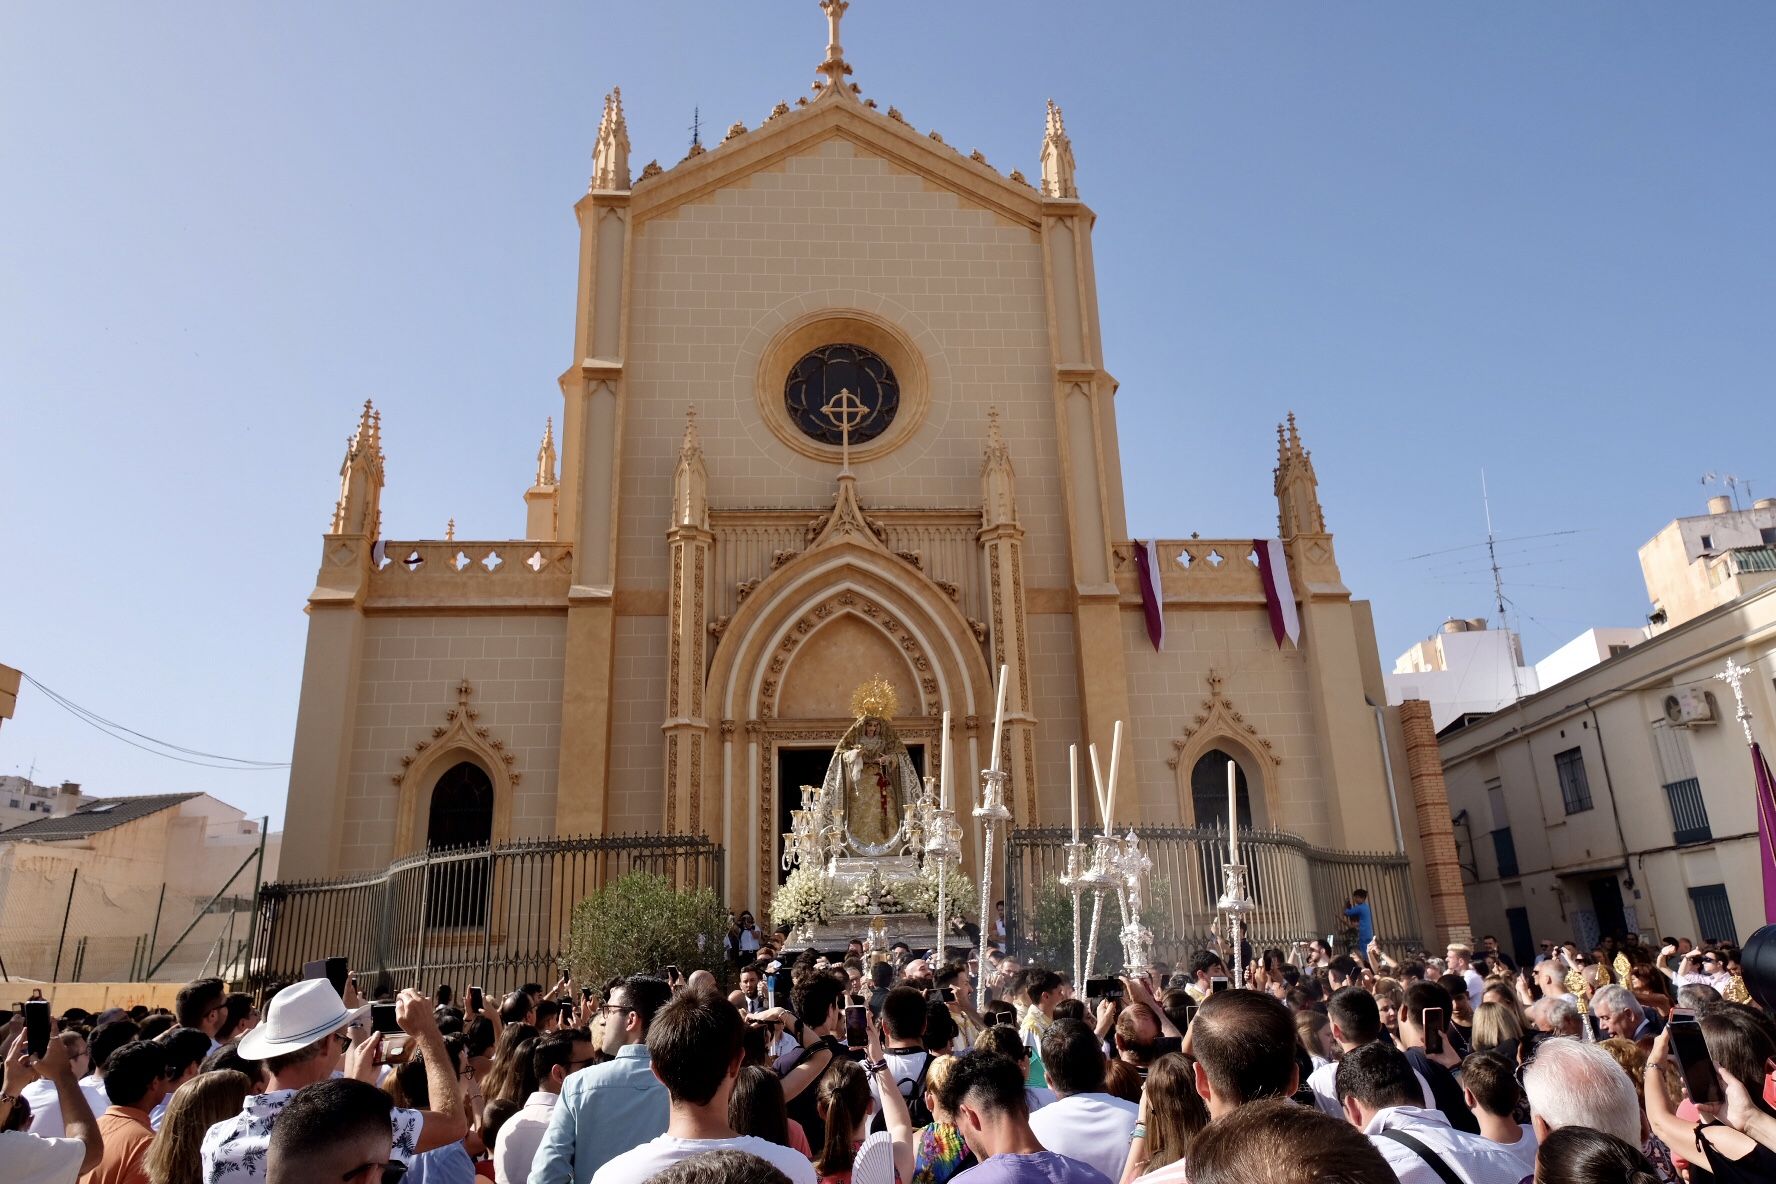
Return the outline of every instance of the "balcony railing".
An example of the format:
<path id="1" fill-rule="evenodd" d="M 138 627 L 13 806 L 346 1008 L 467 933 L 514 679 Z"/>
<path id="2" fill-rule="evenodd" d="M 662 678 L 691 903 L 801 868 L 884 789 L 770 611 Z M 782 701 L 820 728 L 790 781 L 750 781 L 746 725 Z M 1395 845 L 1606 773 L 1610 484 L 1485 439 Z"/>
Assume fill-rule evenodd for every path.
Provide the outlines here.
<path id="1" fill-rule="evenodd" d="M 1679 846 L 1711 841 L 1713 836 L 1698 778 L 1691 777 L 1667 784 L 1664 787 L 1673 822 L 1673 842 Z"/>

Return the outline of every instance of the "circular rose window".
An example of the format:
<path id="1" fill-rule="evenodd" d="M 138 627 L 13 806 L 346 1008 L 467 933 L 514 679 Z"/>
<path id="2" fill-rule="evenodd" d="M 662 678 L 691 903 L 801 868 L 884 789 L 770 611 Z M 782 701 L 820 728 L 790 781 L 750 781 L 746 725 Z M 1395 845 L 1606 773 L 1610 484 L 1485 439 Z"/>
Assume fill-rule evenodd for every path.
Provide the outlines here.
<path id="1" fill-rule="evenodd" d="M 843 426 L 849 424 L 849 442 L 854 447 L 876 438 L 890 427 L 900 407 L 900 387 L 892 369 L 882 357 L 866 348 L 851 344 L 832 344 L 809 352 L 790 370 L 785 383 L 784 401 L 789 417 L 803 434 L 814 441 L 836 447 L 841 444 Z"/>

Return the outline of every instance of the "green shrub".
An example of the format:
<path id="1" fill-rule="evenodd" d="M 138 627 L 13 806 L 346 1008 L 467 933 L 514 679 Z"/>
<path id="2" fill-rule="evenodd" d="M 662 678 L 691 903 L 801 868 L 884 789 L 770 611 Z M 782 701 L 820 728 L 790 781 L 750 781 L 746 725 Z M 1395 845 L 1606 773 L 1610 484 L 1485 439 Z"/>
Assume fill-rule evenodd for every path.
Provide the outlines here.
<path id="1" fill-rule="evenodd" d="M 727 982 L 726 943 L 729 916 L 716 893 L 710 889 L 680 889 L 664 876 L 633 870 L 580 901 L 573 912 L 569 958 L 576 981 L 600 987 L 611 978 L 641 973 L 658 973 L 666 965 L 675 965 L 687 976 L 697 969 L 709 969 L 723 983 Z"/>

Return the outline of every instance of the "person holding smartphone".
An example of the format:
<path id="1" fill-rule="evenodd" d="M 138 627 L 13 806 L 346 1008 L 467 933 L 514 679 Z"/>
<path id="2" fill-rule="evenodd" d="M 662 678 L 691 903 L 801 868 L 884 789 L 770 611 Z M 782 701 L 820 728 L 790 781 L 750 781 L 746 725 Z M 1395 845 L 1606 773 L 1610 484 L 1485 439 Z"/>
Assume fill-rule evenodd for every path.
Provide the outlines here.
<path id="1" fill-rule="evenodd" d="M 1433 1105 L 1440 1110 L 1455 1129 L 1471 1134 L 1479 1134 L 1479 1123 L 1468 1106 L 1454 1074 L 1460 1063 L 1460 1057 L 1448 1038 L 1446 1026 L 1452 1005 L 1448 992 L 1436 982 L 1418 981 L 1407 989 L 1399 1020 L 1400 1042 L 1411 1065 L 1431 1087 Z"/>
<path id="2" fill-rule="evenodd" d="M 1765 1082 L 1762 1078 L 1743 1080 L 1721 1066 L 1714 1050 L 1718 1045 L 1727 1057 L 1727 1046 L 1745 1040 L 1730 1018 L 1712 1014 L 1699 1021 L 1675 1011 L 1670 1024 L 1655 1038 L 1644 1070 L 1645 1113 L 1654 1133 L 1677 1153 L 1725 1184 L 1776 1179 L 1776 1121 L 1762 1103 Z M 1665 1090 L 1666 1077 L 1675 1072 L 1682 1081 L 1685 1093 L 1701 1117 L 1697 1124 L 1678 1117 Z M 1766 1069 L 1771 1049 L 1766 1036 L 1749 1056 L 1733 1058 L 1747 1062 L 1742 1069 Z"/>
<path id="3" fill-rule="evenodd" d="M 61 1184 L 98 1167 L 103 1157 L 103 1144 L 96 1119 L 77 1079 L 64 1042 L 51 1036 L 40 1056 L 32 1056 L 26 1034 L 21 1030 L 9 1044 L 0 1081 L 0 1164 L 5 1166 L 7 1179 L 18 1184 Z M 46 1138 L 9 1128 L 25 1086 L 36 1079 L 53 1083 L 67 1138 Z"/>

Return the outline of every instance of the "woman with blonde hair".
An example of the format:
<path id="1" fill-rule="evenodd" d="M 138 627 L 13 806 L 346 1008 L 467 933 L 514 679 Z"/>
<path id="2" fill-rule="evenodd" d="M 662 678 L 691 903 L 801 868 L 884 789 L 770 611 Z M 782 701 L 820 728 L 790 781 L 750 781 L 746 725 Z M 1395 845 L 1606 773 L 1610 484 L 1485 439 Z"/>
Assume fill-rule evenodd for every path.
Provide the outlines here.
<path id="1" fill-rule="evenodd" d="M 210 1126 L 240 1114 L 252 1084 L 245 1074 L 236 1070 L 215 1070 L 200 1073 L 180 1086 L 169 1099 L 159 1130 L 152 1143 L 146 1165 L 151 1184 L 202 1184 L 201 1143 Z"/>
<path id="2" fill-rule="evenodd" d="M 1499 1048 L 1514 1060 L 1525 1031 L 1518 1010 L 1514 1007 L 1496 1002 L 1485 1002 L 1475 1009 L 1472 1027 L 1472 1046 L 1475 1053 Z"/>
<path id="3" fill-rule="evenodd" d="M 1157 1058 L 1150 1067 L 1121 1180 L 1123 1184 L 1129 1184 L 1140 1177 L 1186 1160 L 1194 1137 L 1208 1124 L 1209 1114 L 1195 1084 L 1195 1060 L 1186 1054 L 1170 1051 Z"/>

